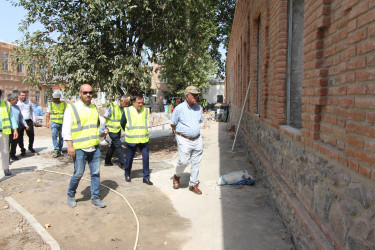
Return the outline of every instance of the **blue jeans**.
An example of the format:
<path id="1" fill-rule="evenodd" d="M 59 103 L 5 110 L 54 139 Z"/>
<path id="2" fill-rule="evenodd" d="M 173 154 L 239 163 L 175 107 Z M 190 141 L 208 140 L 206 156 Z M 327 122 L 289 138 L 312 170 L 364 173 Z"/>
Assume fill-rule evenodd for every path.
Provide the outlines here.
<path id="1" fill-rule="evenodd" d="M 115 151 L 120 161 L 122 168 L 125 168 L 125 160 L 122 152 L 121 137 L 121 129 L 118 133 L 114 133 L 110 132 L 108 133 L 112 141 L 111 145 L 108 150 L 106 155 L 105 162 L 107 163 L 111 162 L 112 157 Z"/>
<path id="2" fill-rule="evenodd" d="M 149 151 L 148 142 L 146 143 L 130 144 L 126 143 L 127 147 L 126 155 L 125 174 L 125 176 L 130 176 L 134 155 L 138 146 L 141 151 L 143 160 L 143 179 L 150 179 L 149 170 Z"/>
<path id="3" fill-rule="evenodd" d="M 56 122 L 51 122 L 50 125 L 52 133 L 52 139 L 54 147 L 54 150 L 58 150 L 61 151 L 63 146 L 62 129 L 62 124 L 54 123 Z"/>
<path id="4" fill-rule="evenodd" d="M 80 149 L 75 149 L 75 157 L 73 158 L 74 162 L 74 173 L 71 179 L 68 190 L 68 195 L 75 196 L 78 185 L 84 173 L 85 169 L 86 161 L 88 162 L 90 170 L 91 178 L 91 199 L 99 198 L 100 176 L 100 164 L 101 156 L 99 146 L 96 146 L 96 150 L 92 152 L 86 152 Z"/>

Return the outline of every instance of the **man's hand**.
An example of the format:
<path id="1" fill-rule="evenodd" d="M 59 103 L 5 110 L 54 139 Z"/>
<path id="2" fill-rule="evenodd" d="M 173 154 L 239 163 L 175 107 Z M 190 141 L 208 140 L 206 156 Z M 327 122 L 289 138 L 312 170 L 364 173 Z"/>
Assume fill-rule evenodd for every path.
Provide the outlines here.
<path id="1" fill-rule="evenodd" d="M 25 126 L 26 130 L 29 130 L 29 126 L 25 125 L 27 126 Z"/>
<path id="2" fill-rule="evenodd" d="M 36 120 L 35 122 L 34 120 L 33 123 L 36 127 L 37 123 Z"/>
<path id="3" fill-rule="evenodd" d="M 50 123 L 48 123 L 50 122 L 46 123 L 46 127 L 49 128 L 50 128 Z"/>
<path id="4" fill-rule="evenodd" d="M 100 136 L 102 137 L 106 137 L 109 131 L 107 127 L 105 130 L 105 132 Z"/>
<path id="5" fill-rule="evenodd" d="M 13 140 L 16 140 L 18 137 L 18 133 L 17 129 L 14 129 L 13 134 Z"/>
<path id="6" fill-rule="evenodd" d="M 68 152 L 67 150 L 68 156 L 69 156 L 73 158 L 75 157 L 75 148 L 74 150 L 73 144 L 71 140 L 68 140 L 66 141 L 68 146 Z"/>

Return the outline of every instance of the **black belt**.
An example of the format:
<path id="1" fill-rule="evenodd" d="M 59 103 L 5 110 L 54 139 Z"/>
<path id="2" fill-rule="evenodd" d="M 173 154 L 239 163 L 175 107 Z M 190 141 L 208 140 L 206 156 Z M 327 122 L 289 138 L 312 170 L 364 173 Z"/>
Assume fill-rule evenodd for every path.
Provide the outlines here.
<path id="1" fill-rule="evenodd" d="M 189 137 L 181 134 L 177 132 L 175 133 L 180 136 L 189 140 L 192 140 L 193 141 L 199 138 L 201 136 L 199 135 L 196 137 Z"/>
<path id="2" fill-rule="evenodd" d="M 0 132 L 2 132 L 2 129 L 0 129 Z"/>

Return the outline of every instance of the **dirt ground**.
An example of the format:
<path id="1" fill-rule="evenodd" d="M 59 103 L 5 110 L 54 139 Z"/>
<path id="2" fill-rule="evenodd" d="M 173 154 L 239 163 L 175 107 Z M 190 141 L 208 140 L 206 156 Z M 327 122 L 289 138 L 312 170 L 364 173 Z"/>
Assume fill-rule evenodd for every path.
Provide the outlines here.
<path id="1" fill-rule="evenodd" d="M 88 181 L 81 180 L 76 196 L 78 205 L 74 210 L 66 206 L 66 190 L 69 184 L 70 176 L 61 175 L 40 171 L 34 171 L 36 167 L 30 166 L 23 169 L 12 170 L 12 178 L 1 178 L 0 183 L 2 197 L 11 196 L 29 211 L 42 225 L 52 224 L 47 230 L 60 244 L 63 249 L 89 249 L 94 244 L 100 249 L 132 249 L 136 233 L 136 221 L 130 209 L 121 197 L 105 188 L 101 187 L 100 197 L 107 203 L 107 208 L 101 209 L 94 206 L 90 203 L 90 185 Z M 138 242 L 138 249 L 148 249 L 152 248 L 175 249 L 185 239 L 181 238 L 176 240 L 168 236 L 170 227 L 177 227 L 184 228 L 183 224 L 188 224 L 187 219 L 179 218 L 169 200 L 160 192 L 142 183 L 142 171 L 141 160 L 134 160 L 131 185 L 125 186 L 124 173 L 115 154 L 113 161 L 115 165 L 111 167 L 105 167 L 103 161 L 101 165 L 101 183 L 125 195 L 134 208 L 141 225 L 150 233 L 154 234 L 158 240 L 153 237 L 142 237 L 142 241 Z M 28 225 L 26 221 L 1 198 L 0 203 L 0 217 L 2 224 L 0 235 L 0 249 L 49 249 L 38 234 Z M 151 173 L 165 168 L 169 164 L 159 163 L 176 155 L 176 144 L 173 135 L 155 138 L 150 141 L 150 161 L 153 166 Z M 28 162 L 37 165 L 45 161 L 55 162 L 55 166 L 49 170 L 72 174 L 73 163 L 70 157 L 52 158 L 52 151 L 44 153 L 39 153 L 35 156 L 28 158 Z M 39 127 L 35 129 L 36 138 L 50 137 L 50 129 Z M 104 159 L 107 147 L 102 148 L 102 161 Z M 89 172 L 88 168 L 83 177 L 89 179 Z M 86 231 L 83 236 L 81 232 L 82 228 Z M 114 206 L 120 202 L 124 206 Z M 153 227 L 162 223 L 163 227 Z M 104 221 L 111 221 L 111 223 L 104 223 Z"/>
<path id="2" fill-rule="evenodd" d="M 132 249 L 135 243 L 139 249 L 293 249 L 290 238 L 269 201 L 266 190 L 258 179 L 256 186 L 232 187 L 217 187 L 216 182 L 219 175 L 230 170 L 239 170 L 249 165 L 243 157 L 243 151 L 238 150 L 235 154 L 226 152 L 231 145 L 228 135 L 221 133 L 218 144 L 218 124 L 212 124 L 210 129 L 203 131 L 203 139 L 205 146 L 205 154 L 203 158 L 201 177 L 203 181 L 200 186 L 204 193 L 198 196 L 187 190 L 189 174 L 185 172 L 181 179 L 181 189 L 175 190 L 170 186 L 177 155 L 176 143 L 173 135 L 167 131 L 164 135 L 150 140 L 150 163 L 151 179 L 155 185 L 149 186 L 142 183 L 142 159 L 134 160 L 131 183 L 125 182 L 123 169 L 119 166 L 117 158 L 113 158 L 114 166 L 104 166 L 105 147 L 102 148 L 101 181 L 100 196 L 107 205 L 103 210 L 91 204 L 90 195 L 90 182 L 82 179 L 77 190 L 77 206 L 73 209 L 66 205 L 66 194 L 70 179 L 66 174 L 73 174 L 73 160 L 66 156 L 55 159 L 52 155 L 50 131 L 44 128 L 36 128 L 36 155 L 27 153 L 26 157 L 11 164 L 12 178 L 0 178 L 0 193 L 2 197 L 10 196 L 34 216 L 41 225 L 51 224 L 47 231 L 60 245 L 61 249 Z M 2 224 L 0 232 L 0 249 L 45 249 L 49 248 L 19 214 L 10 207 L 2 198 L 0 202 L 0 217 Z M 137 229 L 137 220 L 124 198 L 107 188 L 117 191 L 124 196 L 134 210 L 140 224 L 138 241 L 136 241 Z M 85 170 L 84 178 L 90 179 L 89 170 Z M 60 173 L 50 173 L 48 169 Z M 256 177 L 256 173 L 252 170 L 251 174 Z M 217 167 L 221 161 L 222 167 Z"/>

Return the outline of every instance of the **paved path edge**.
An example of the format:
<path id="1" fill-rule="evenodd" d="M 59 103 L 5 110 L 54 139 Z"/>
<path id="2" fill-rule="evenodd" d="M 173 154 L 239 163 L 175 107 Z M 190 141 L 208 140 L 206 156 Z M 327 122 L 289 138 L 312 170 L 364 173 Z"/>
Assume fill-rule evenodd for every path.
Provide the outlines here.
<path id="1" fill-rule="evenodd" d="M 58 243 L 32 215 L 15 200 L 11 197 L 8 196 L 3 199 L 8 202 L 12 208 L 19 212 L 26 220 L 36 231 L 42 238 L 46 244 L 50 245 L 50 246 L 52 250 L 59 250 L 61 249 Z"/>

